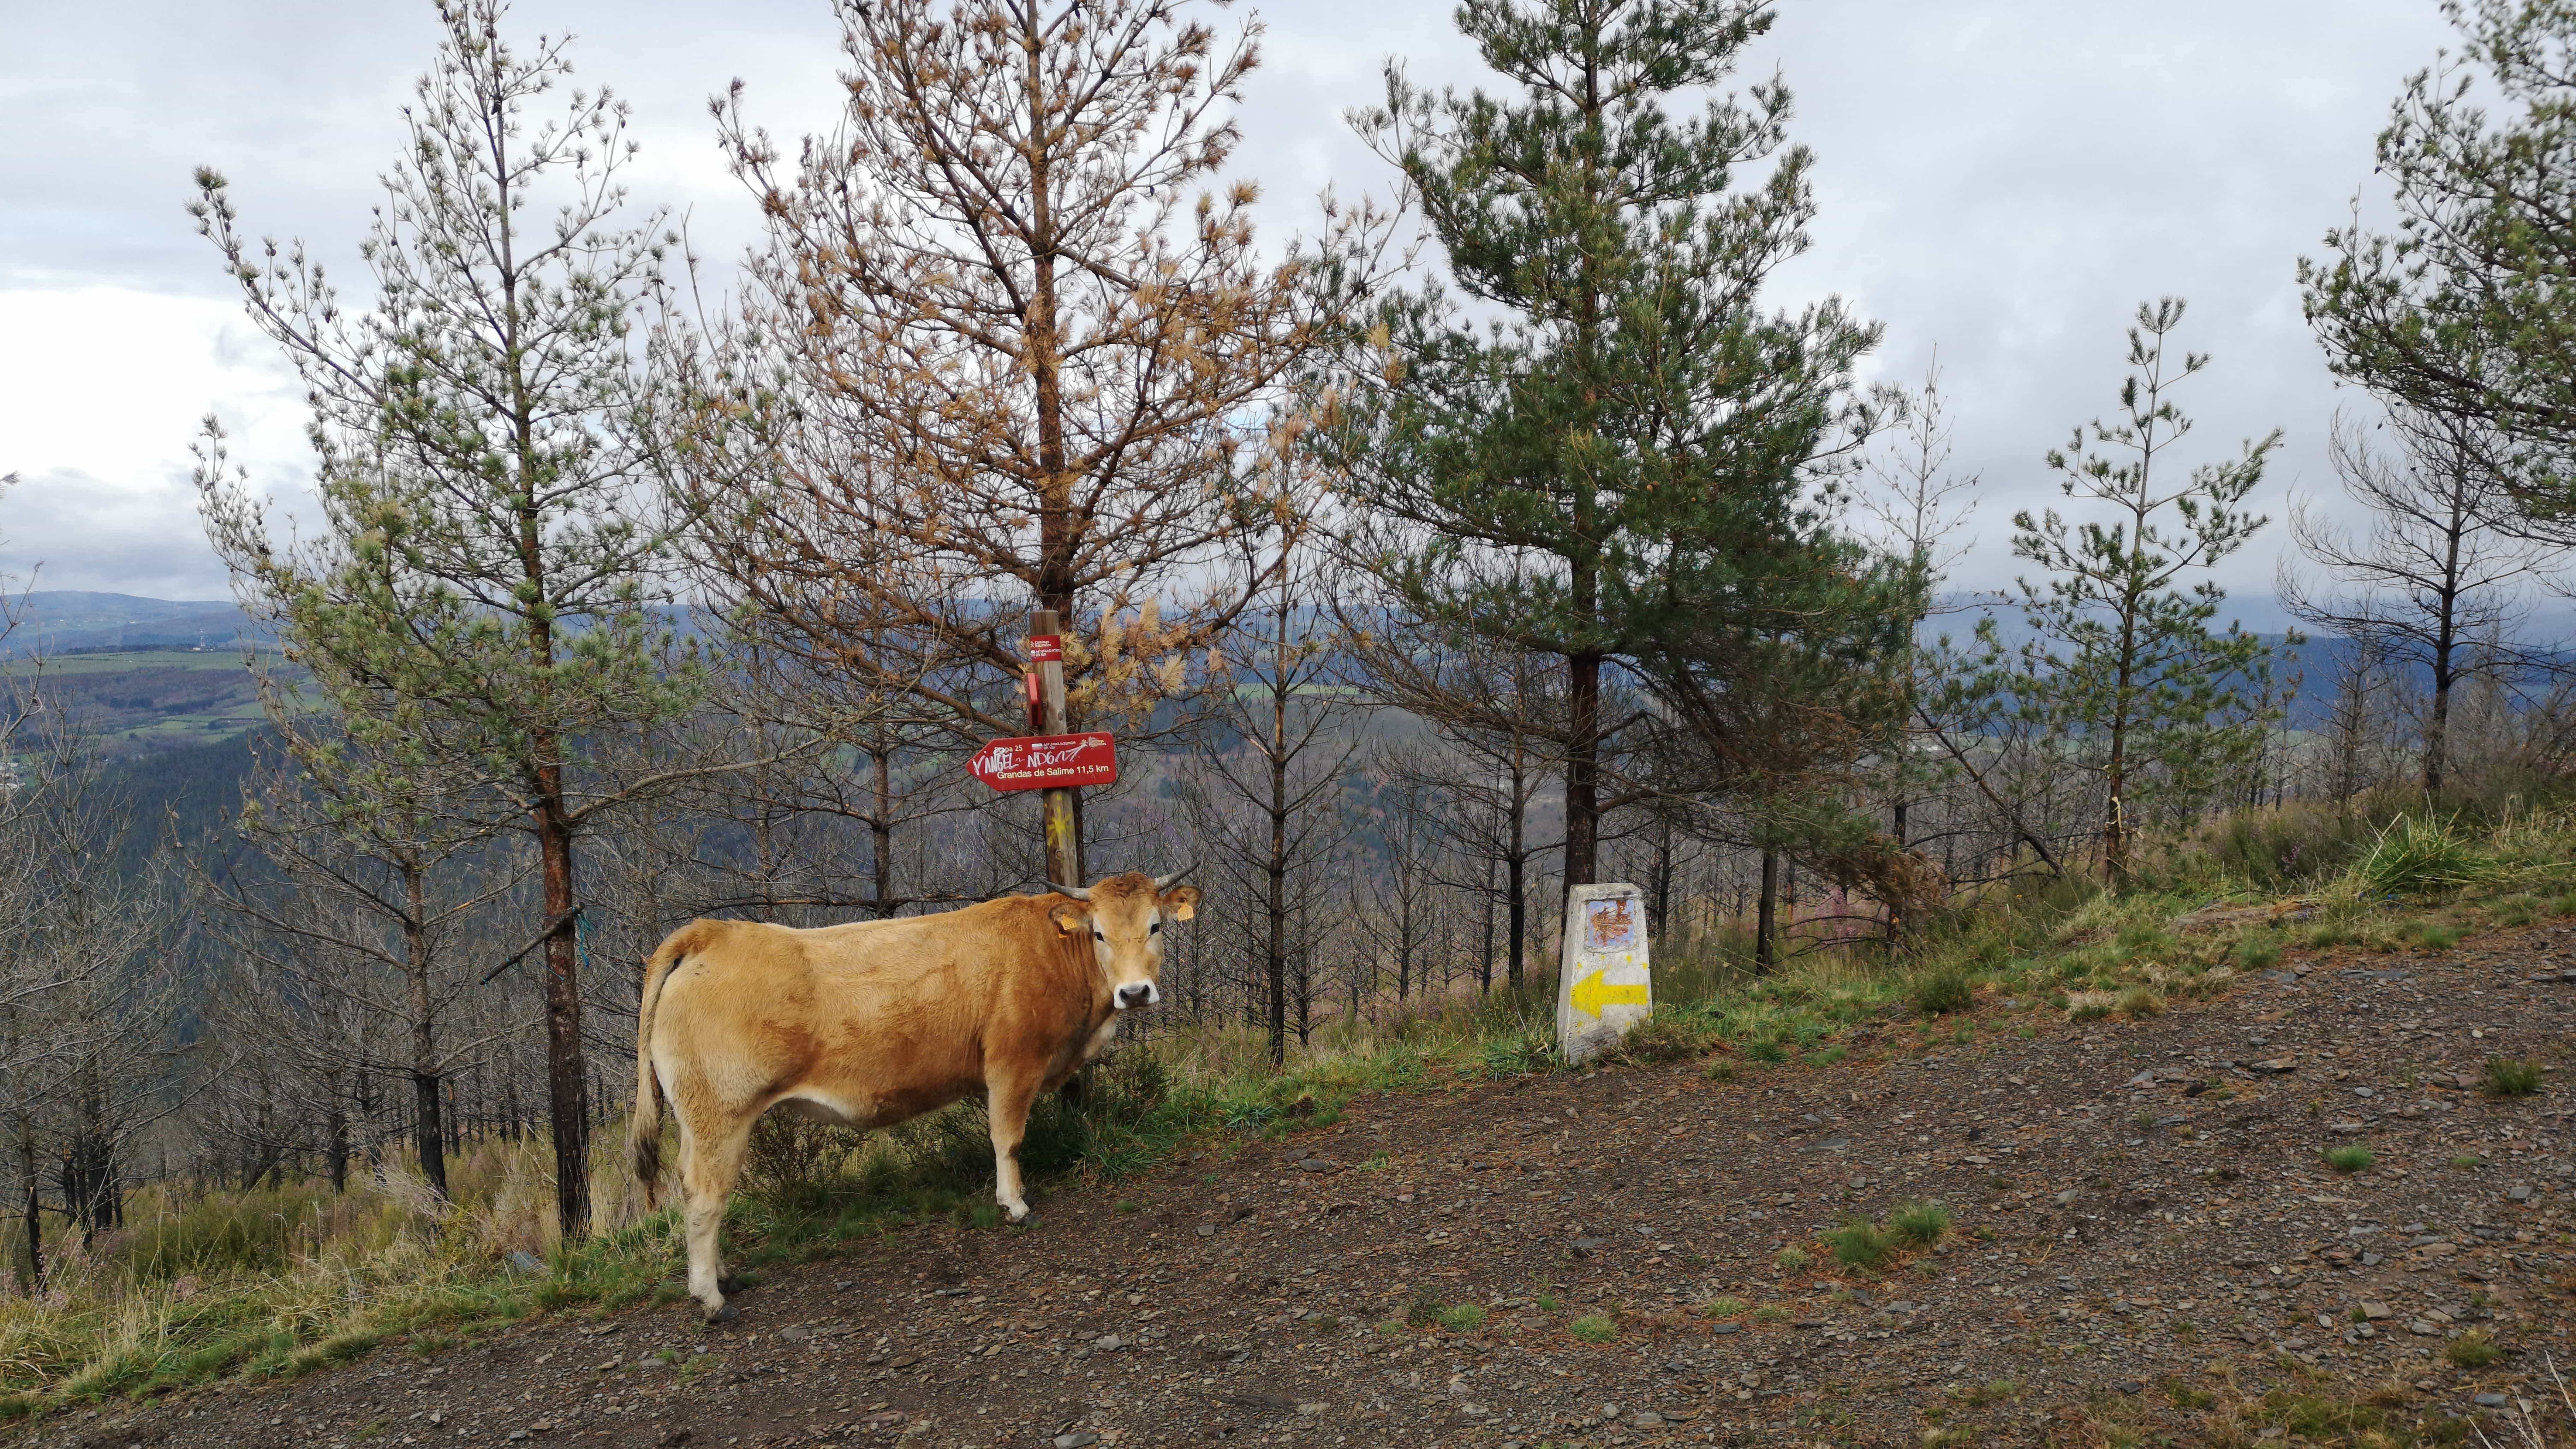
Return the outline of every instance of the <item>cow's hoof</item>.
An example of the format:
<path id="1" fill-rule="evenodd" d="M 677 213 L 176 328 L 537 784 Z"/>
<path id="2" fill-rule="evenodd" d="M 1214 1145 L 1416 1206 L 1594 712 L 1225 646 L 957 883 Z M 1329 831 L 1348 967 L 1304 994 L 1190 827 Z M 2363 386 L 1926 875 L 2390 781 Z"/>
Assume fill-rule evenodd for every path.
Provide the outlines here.
<path id="1" fill-rule="evenodd" d="M 729 1302 L 719 1306 L 705 1315 L 704 1322 L 711 1325 L 734 1322 L 739 1316 L 739 1309 Z"/>

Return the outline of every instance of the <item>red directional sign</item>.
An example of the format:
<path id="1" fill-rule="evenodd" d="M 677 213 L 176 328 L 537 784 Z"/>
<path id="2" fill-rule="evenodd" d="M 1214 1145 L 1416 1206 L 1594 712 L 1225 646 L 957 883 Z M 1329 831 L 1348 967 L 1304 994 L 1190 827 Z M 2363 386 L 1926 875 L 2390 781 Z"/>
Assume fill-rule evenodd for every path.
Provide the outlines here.
<path id="1" fill-rule="evenodd" d="M 1097 786 L 1114 783 L 1118 777 L 1113 735 L 1103 731 L 1074 734 L 1015 738 L 991 741 L 969 762 L 969 769 L 980 781 L 999 791 Z"/>

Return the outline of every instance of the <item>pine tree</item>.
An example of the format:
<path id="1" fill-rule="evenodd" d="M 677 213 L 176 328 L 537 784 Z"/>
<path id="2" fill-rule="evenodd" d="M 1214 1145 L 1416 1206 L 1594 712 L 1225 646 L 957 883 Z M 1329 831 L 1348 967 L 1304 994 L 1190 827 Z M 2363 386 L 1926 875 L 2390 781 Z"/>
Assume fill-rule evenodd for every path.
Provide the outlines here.
<path id="1" fill-rule="evenodd" d="M 245 293 L 250 317 L 295 363 L 311 398 L 323 529 L 301 546 L 275 542 L 261 502 L 238 477 L 205 479 L 208 532 L 244 591 L 268 602 L 289 653 L 341 694 L 329 703 L 348 721 L 381 718 L 370 695 L 408 707 L 427 749 L 497 791 L 535 844 L 543 897 L 548 1075 L 560 1221 L 569 1237 L 587 1223 L 589 1106 L 575 920 L 582 901 L 576 844 L 637 788 L 597 769 L 600 750 L 691 711 L 701 694 L 695 670 L 668 661 L 653 586 L 666 537 L 642 520 L 632 351 L 670 239 L 658 213 L 622 225 L 627 109 L 607 92 L 574 91 L 560 120 L 538 121 L 532 108 L 571 73 L 564 38 L 543 38 L 524 56 L 501 38 L 502 0 L 442 2 L 443 44 L 407 115 L 409 138 L 362 252 L 377 290 L 372 309 L 344 312 L 324 271 L 299 245 L 253 244 L 242 232 L 223 176 L 202 169 L 193 213 Z"/>
<path id="2" fill-rule="evenodd" d="M 1853 600 L 1818 576 L 1852 577 L 1810 495 L 1816 464 L 1852 443 L 1851 366 L 1879 335 L 1831 300 L 1792 314 L 1764 311 L 1756 296 L 1768 274 L 1808 244 L 1810 153 L 1786 142 L 1789 94 L 1774 82 L 1709 100 L 1696 116 L 1675 114 L 1675 100 L 1723 83 L 1772 16 L 1752 0 L 1469 0 L 1458 22 L 1512 91 L 1432 94 L 1390 67 L 1386 104 L 1360 120 L 1367 139 L 1403 172 L 1455 284 L 1389 294 L 1368 320 L 1333 447 L 1367 516 L 1351 543 L 1412 630 L 1540 654 L 1562 664 L 1563 713 L 1542 725 L 1564 772 L 1566 884 L 1596 879 L 1602 814 L 1621 803 L 1604 773 L 1638 717 L 1605 705 L 1623 667 L 1701 701 L 1725 694 L 1740 656 L 1708 651 L 1738 631 L 1834 629 Z M 1769 164 L 1759 183 L 1738 186 L 1737 168 Z"/>
<path id="3" fill-rule="evenodd" d="M 2327 232 L 2328 261 L 2300 260 L 2305 309 L 2335 372 L 2387 401 L 2491 430 L 2503 455 L 2490 462 L 2535 513 L 2564 520 L 2576 509 L 2576 219 L 2576 7 L 2563 0 L 2445 0 L 2443 10 L 2465 38 L 2461 53 L 2409 78 L 2375 144 L 2376 171 L 2392 188 L 2396 219 L 2391 233 L 2365 227 L 2357 201 L 2353 223 Z"/>
<path id="4" fill-rule="evenodd" d="M 1228 111 L 1258 59 L 1256 22 L 1228 40 L 1173 0 L 839 0 L 850 106 L 834 134 L 808 138 L 794 160 L 743 116 L 739 90 L 720 113 L 736 171 L 759 196 L 770 231 L 729 356 L 708 367 L 702 439 L 681 483 L 704 504 L 703 553 L 778 645 L 971 737 L 1026 729 L 1019 689 L 1028 609 L 1055 611 L 1065 634 L 1069 714 L 1078 729 L 1147 715 L 1189 687 L 1188 671 L 1264 581 L 1211 568 L 1269 515 L 1239 493 L 1238 450 L 1259 440 L 1268 397 L 1309 349 L 1312 299 L 1296 263 L 1264 260 L 1253 245 L 1253 184 L 1216 185 L 1240 137 Z"/>
<path id="5" fill-rule="evenodd" d="M 2039 581 L 2019 579 L 2023 612 L 2033 634 L 2020 667 L 1998 673 L 1999 687 L 2046 717 L 2056 737 L 2079 743 L 2101 783 L 2101 859 L 2113 880 L 2125 879 L 2130 848 L 2146 805 L 2160 799 L 2192 800 L 2244 752 L 2260 745 L 2263 722 L 2249 718 L 2269 679 L 2269 646 L 2234 624 L 2213 630 L 2225 594 L 2211 581 L 2183 584 L 2235 552 L 2269 520 L 2243 509 L 2281 435 L 2246 443 L 2238 459 L 2195 467 L 2184 480 L 2170 480 L 2163 456 L 2192 426 L 2168 394 L 2209 364 L 2205 354 L 2169 358 L 2168 339 L 2186 313 L 2180 298 L 2141 305 L 2131 330 L 2118 421 L 2079 428 L 2067 446 L 2046 455 L 2066 497 L 2098 508 L 2110 521 L 2071 521 L 2053 509 L 2015 514 L 2014 554 L 2045 570 Z"/>

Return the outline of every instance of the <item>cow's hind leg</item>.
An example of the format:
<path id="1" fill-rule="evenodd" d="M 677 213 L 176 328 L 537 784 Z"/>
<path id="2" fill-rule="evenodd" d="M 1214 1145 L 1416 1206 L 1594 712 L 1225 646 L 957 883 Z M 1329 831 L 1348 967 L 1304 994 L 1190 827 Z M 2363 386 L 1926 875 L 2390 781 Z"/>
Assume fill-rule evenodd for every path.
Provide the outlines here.
<path id="1" fill-rule="evenodd" d="M 1042 1084 L 1038 1073 L 1001 1068 L 998 1064 L 988 1069 L 987 1086 L 988 1119 L 996 1166 L 996 1199 L 1013 1224 L 1028 1218 L 1019 1159 L 1031 1107 Z"/>
<path id="2" fill-rule="evenodd" d="M 737 1312 L 726 1304 L 720 1234 L 729 1199 L 736 1182 L 747 1147 L 751 1122 L 686 1124 L 682 1170 L 689 1292 L 701 1305 L 709 1322 L 729 1321 Z"/>

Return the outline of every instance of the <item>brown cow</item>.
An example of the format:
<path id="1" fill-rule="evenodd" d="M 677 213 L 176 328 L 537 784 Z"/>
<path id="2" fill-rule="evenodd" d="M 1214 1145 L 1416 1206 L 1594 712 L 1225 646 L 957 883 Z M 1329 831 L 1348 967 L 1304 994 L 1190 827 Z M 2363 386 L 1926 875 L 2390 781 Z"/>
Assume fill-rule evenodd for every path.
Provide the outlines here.
<path id="1" fill-rule="evenodd" d="M 690 1291 L 713 1320 L 732 1317 L 722 1292 L 719 1229 L 755 1121 L 773 1105 L 862 1128 L 889 1126 L 980 1092 L 988 1108 L 1000 1203 L 1014 1223 L 1027 1217 L 1017 1157 L 1031 1104 L 1100 1053 L 1114 1036 L 1120 1011 L 1157 1004 L 1163 921 L 1191 919 L 1200 892 L 1136 872 L 1047 895 L 1006 897 L 950 913 L 811 929 L 703 918 L 673 932 L 650 959 L 639 1011 L 637 1098 L 629 1135 L 630 1164 L 650 1203 L 658 1201 L 662 1101 L 667 1096 L 678 1121 Z"/>

